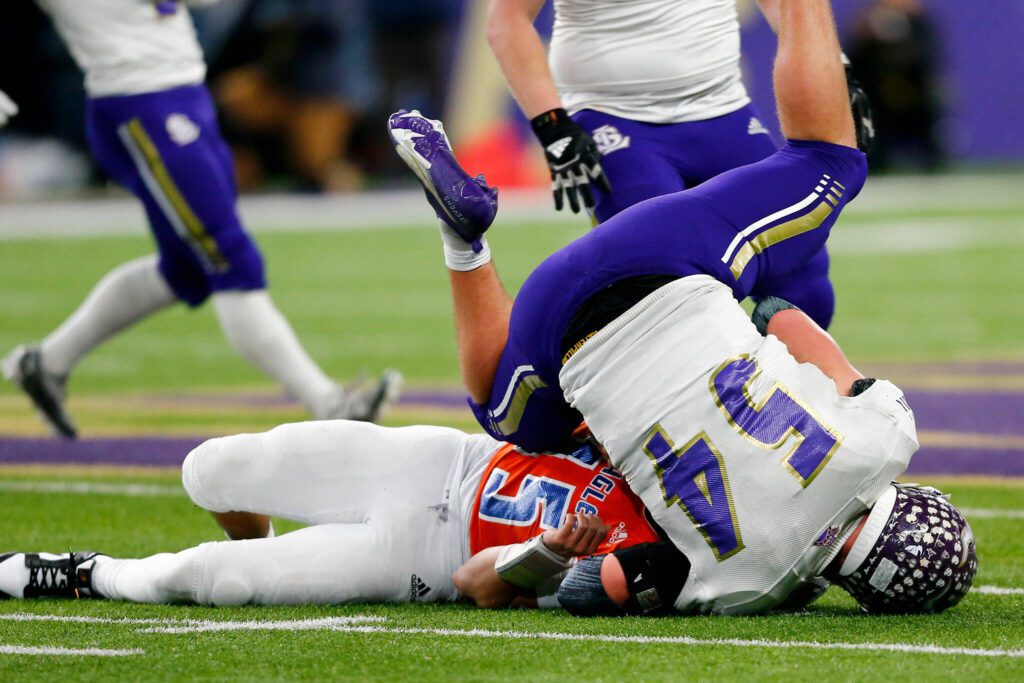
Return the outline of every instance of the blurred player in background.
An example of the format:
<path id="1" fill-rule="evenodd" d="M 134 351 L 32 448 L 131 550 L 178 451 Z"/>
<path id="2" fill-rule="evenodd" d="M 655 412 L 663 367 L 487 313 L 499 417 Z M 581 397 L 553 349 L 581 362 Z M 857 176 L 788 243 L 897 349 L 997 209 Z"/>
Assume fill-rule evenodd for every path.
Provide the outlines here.
<path id="1" fill-rule="evenodd" d="M 209 4 L 211 0 L 151 2 L 147 0 L 39 0 L 39 5 L 48 12 L 84 74 L 88 101 L 86 128 L 93 155 L 109 175 L 143 202 L 159 254 L 135 259 L 111 271 L 96 286 L 77 310 L 37 346 L 19 346 L 4 359 L 3 375 L 24 390 L 58 435 L 74 439 L 76 427 L 64 408 L 66 380 L 77 362 L 103 341 L 148 316 L 181 301 L 195 308 L 210 298 L 224 334 L 238 353 L 297 397 L 316 419 L 343 418 L 372 420 L 396 391 L 400 377 L 391 370 L 374 386 L 345 390 L 324 374 L 306 352 L 267 292 L 262 255 L 238 218 L 232 160 L 218 130 L 214 108 L 204 84 L 206 68 L 187 6 Z"/>
<path id="2" fill-rule="evenodd" d="M 10 119 L 18 113 L 18 106 L 2 91 L 0 91 L 0 127 L 4 127 Z"/>
<path id="3" fill-rule="evenodd" d="M 209 543 L 174 554 L 161 554 L 138 560 L 119 560 L 89 552 L 70 555 L 0 554 L 0 597 L 102 597 L 143 602 L 191 602 L 217 605 L 451 601 L 462 595 L 488 607 L 558 605 L 555 594 L 575 556 L 602 553 L 659 540 L 637 497 L 626 487 L 621 474 L 606 465 L 593 445 L 583 443 L 570 455 L 530 455 L 486 435 L 428 426 L 385 428 L 350 420 L 288 424 L 261 434 L 246 434 L 210 440 L 191 452 L 183 464 L 183 484 L 194 502 L 224 520 L 230 510 L 236 536 L 249 535 L 254 539 Z M 270 530 L 267 515 L 286 517 L 312 526 L 282 536 L 263 538 Z"/>
<path id="4" fill-rule="evenodd" d="M 740 30 L 735 0 L 645 0 L 641 2 L 618 2 L 611 0 L 554 0 L 555 20 L 548 56 L 533 22 L 546 0 L 490 0 L 488 39 L 513 94 L 543 146 L 552 177 L 555 206 L 560 210 L 566 200 L 573 211 L 591 207 L 597 220 L 604 221 L 639 201 L 693 187 L 729 169 L 760 161 L 777 150 L 750 101 L 740 75 Z M 835 305 L 827 252 L 824 248 L 799 271 L 763 285 L 750 294 L 758 301 L 769 293 L 795 303 L 825 329 L 830 325 Z M 778 0 L 757 0 L 767 22 L 778 31 Z M 851 99 L 858 107 L 857 120 L 870 115 L 862 92 L 851 88 Z M 865 136 L 871 129 L 866 129 L 858 122 L 858 132 Z"/>
<path id="5" fill-rule="evenodd" d="M 913 412 L 896 385 L 862 376 L 828 334 L 788 301 L 769 296 L 757 305 L 752 322 L 737 303 L 762 283 L 795 270 L 821 250 L 842 208 L 858 194 L 866 179 L 866 157 L 859 151 L 829 0 L 780 0 L 779 44 L 774 69 L 775 93 L 786 146 L 765 160 L 726 172 L 694 188 L 647 200 L 624 211 L 544 260 L 527 279 L 513 302 L 499 281 L 484 233 L 496 213 L 495 191 L 460 169 L 440 124 L 412 112 L 398 112 L 388 121 L 398 153 L 420 179 L 439 218 L 453 298 L 460 366 L 476 417 L 488 433 L 530 450 L 557 448 L 583 420 L 661 528 L 688 561 L 685 585 L 671 600 L 679 611 L 750 613 L 776 608 L 802 583 L 824 570 L 837 547 L 852 544 L 836 580 L 873 611 L 941 611 L 963 597 L 974 575 L 973 536 L 963 517 L 934 491 L 890 486 L 918 448 Z"/>

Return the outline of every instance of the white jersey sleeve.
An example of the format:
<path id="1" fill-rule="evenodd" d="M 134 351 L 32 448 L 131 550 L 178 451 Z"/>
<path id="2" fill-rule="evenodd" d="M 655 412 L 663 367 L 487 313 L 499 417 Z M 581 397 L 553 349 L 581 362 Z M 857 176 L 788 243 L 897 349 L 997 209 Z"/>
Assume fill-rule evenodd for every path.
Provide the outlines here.
<path id="1" fill-rule="evenodd" d="M 552 76 L 567 111 L 592 109 L 634 120 L 656 123 L 674 123 L 707 119 L 732 112 L 750 102 L 741 79 L 739 24 L 734 0 L 554 0 L 555 20 L 549 54 Z"/>
<path id="2" fill-rule="evenodd" d="M 902 473 L 917 448 L 913 416 L 899 389 L 882 380 L 857 397 L 840 397 L 833 382 L 812 365 L 798 363 L 775 337 L 760 337 L 728 288 L 707 276 L 691 276 L 662 287 L 596 335 L 567 362 L 559 378 L 567 399 L 577 408 L 662 529 L 691 561 L 691 571 L 675 606 L 682 612 L 751 613 L 774 608 L 818 573 L 833 555 L 856 517 L 870 507 L 892 479 Z"/>
<path id="3" fill-rule="evenodd" d="M 85 86 L 89 97 L 141 94 L 201 83 L 205 79 L 206 67 L 193 24 L 185 5 L 178 2 L 173 13 L 161 14 L 152 0 L 37 0 L 40 7 L 50 15 L 78 65 L 85 73 Z"/>

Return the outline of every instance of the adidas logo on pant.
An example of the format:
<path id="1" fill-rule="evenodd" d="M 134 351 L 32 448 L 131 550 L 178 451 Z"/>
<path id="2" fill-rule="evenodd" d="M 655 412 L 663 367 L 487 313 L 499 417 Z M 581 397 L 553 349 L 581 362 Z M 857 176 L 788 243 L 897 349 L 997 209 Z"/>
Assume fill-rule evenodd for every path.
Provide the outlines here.
<path id="1" fill-rule="evenodd" d="M 417 602 L 426 596 L 432 589 L 420 578 L 416 574 L 411 575 L 410 588 L 410 600 L 413 602 Z"/>

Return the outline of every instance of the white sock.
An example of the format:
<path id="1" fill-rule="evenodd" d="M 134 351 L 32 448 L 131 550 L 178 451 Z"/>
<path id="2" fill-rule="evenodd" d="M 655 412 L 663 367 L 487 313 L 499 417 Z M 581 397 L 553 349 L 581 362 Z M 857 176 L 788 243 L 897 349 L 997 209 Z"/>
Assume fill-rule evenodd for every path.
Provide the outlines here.
<path id="1" fill-rule="evenodd" d="M 343 392 L 339 385 L 324 374 L 303 348 L 290 325 L 274 304 L 265 290 L 219 292 L 212 297 L 213 305 L 225 335 L 233 347 L 249 362 L 282 385 L 302 402 L 314 417 L 321 419 L 332 417 L 344 399 Z"/>
<path id="2" fill-rule="evenodd" d="M 46 370 L 58 375 L 66 375 L 83 356 L 111 336 L 155 312 L 176 302 L 176 296 L 159 272 L 156 255 L 148 255 L 125 263 L 111 271 L 98 282 L 81 305 L 54 331 L 41 342 L 43 362 Z"/>
<path id="3" fill-rule="evenodd" d="M 92 572 L 92 587 L 94 592 L 107 599 L 149 603 L 194 602 L 194 584 L 198 580 L 195 576 L 194 560 L 199 547 L 175 553 L 164 553 L 141 559 L 117 559 L 106 557 L 97 557 Z"/>
<path id="4" fill-rule="evenodd" d="M 486 237 L 482 236 L 473 243 L 468 243 L 462 238 L 449 226 L 439 218 L 438 223 L 444 247 L 445 264 L 449 269 L 462 272 L 474 270 L 488 263 L 491 259 L 490 249 Z"/>

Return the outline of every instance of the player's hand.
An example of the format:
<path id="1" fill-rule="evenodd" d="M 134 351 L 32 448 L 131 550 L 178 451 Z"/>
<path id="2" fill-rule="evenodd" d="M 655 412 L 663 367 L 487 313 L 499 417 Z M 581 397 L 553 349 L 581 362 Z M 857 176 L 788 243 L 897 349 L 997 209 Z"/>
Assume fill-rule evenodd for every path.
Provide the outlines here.
<path id="1" fill-rule="evenodd" d="M 7 122 L 18 113 L 19 110 L 16 104 L 2 91 L 0 91 L 0 128 L 6 126 Z"/>
<path id="2" fill-rule="evenodd" d="M 872 111 L 870 101 L 858 80 L 853 76 L 851 63 L 844 53 L 842 57 L 846 75 L 851 109 L 855 127 L 856 140 L 858 149 L 866 154 L 870 152 L 876 136 Z"/>
<path id="3" fill-rule="evenodd" d="M 583 557 L 591 555 L 595 552 L 609 532 L 611 527 L 604 524 L 598 515 L 579 513 L 567 515 L 562 525 L 557 529 L 545 531 L 542 536 L 542 541 L 547 548 L 553 552 L 567 558 L 574 557 Z"/>
<path id="4" fill-rule="evenodd" d="M 581 202 L 588 209 L 595 205 L 590 184 L 594 184 L 606 192 L 611 192 L 611 186 L 600 164 L 601 156 L 591 136 L 581 127 L 572 120 L 564 109 L 557 108 L 540 115 L 531 120 L 531 127 L 543 146 L 552 177 L 552 188 L 556 210 L 562 210 L 564 204 L 563 193 L 573 212 L 578 214 Z"/>

